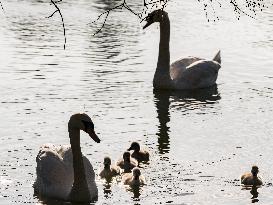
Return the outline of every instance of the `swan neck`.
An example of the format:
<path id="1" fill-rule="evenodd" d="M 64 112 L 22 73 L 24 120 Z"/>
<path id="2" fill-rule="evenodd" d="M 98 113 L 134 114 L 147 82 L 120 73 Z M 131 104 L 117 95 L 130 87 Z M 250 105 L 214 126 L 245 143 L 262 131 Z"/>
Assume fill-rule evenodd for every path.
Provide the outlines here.
<path id="1" fill-rule="evenodd" d="M 73 185 L 72 188 L 70 195 L 71 195 L 72 200 L 78 201 L 85 198 L 89 198 L 89 195 L 88 188 L 86 180 L 85 171 L 83 160 L 83 158 L 80 145 L 80 130 L 78 129 L 71 129 L 69 133 L 71 147 L 72 151 L 73 159 L 74 179 Z"/>
<path id="2" fill-rule="evenodd" d="M 160 35 L 159 50 L 157 66 L 156 71 L 154 78 L 154 87 L 156 87 L 161 86 L 159 87 L 170 86 L 168 85 L 171 81 L 170 72 L 170 52 L 169 48 L 170 36 L 170 21 L 168 16 L 167 13 L 165 13 L 161 22 L 160 23 Z"/>
<path id="3" fill-rule="evenodd" d="M 170 62 L 170 53 L 169 49 L 170 35 L 170 22 L 169 18 L 167 14 L 165 14 L 161 22 L 160 23 L 160 33 L 159 52 L 157 68 L 163 67 L 169 70 Z"/>

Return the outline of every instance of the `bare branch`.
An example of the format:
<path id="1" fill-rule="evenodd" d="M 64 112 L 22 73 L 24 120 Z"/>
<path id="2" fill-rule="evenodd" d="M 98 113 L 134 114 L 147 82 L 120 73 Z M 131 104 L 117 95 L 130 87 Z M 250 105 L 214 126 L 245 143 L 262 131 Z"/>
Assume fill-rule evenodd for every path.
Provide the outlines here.
<path id="1" fill-rule="evenodd" d="M 252 16 L 247 13 L 241 9 L 239 7 L 236 1 L 237 0 L 230 0 L 230 2 L 233 6 L 234 8 L 234 12 L 240 15 L 241 13 L 247 16 L 255 19 L 256 18 Z"/>
<path id="2" fill-rule="evenodd" d="M 141 23 L 145 19 L 149 12 L 151 10 L 155 8 L 159 9 L 163 9 L 165 8 L 167 3 L 170 0 L 151 0 L 147 2 L 147 0 L 144 0 L 143 4 L 143 8 L 141 12 L 139 13 L 135 12 L 127 3 L 126 0 L 123 0 L 120 4 L 109 9 L 100 14 L 96 20 L 91 23 L 93 23 L 97 22 L 100 19 L 104 16 L 105 16 L 103 22 L 101 26 L 93 35 L 95 35 L 99 33 L 103 28 L 104 27 L 110 13 L 110 12 L 118 9 L 122 9 L 124 8 L 139 18 Z"/>
<path id="3" fill-rule="evenodd" d="M 230 0 L 230 4 L 234 7 L 234 12 L 238 15 L 237 18 L 239 19 L 242 14 L 252 18 L 255 19 L 256 14 L 257 16 L 257 11 L 262 11 L 268 7 L 267 5 L 271 4 L 268 2 L 270 1 L 262 0 L 244 0 L 244 4 L 240 6 L 239 5 L 237 2 L 237 0 Z M 247 10 L 249 11 L 253 14 L 248 14 L 250 13 L 246 11 Z M 243 7 L 245 8 L 242 8 Z"/>
<path id="4" fill-rule="evenodd" d="M 100 32 L 104 26 L 106 21 L 108 17 L 110 12 L 108 12 L 107 11 L 106 16 L 102 25 L 96 32 L 96 33 L 93 34 L 94 36 Z M 100 18 L 99 16 L 98 20 Z"/>
<path id="5" fill-rule="evenodd" d="M 63 0 L 55 1 L 54 3 L 54 0 L 51 0 L 51 2 L 54 6 L 56 9 L 51 15 L 46 18 L 50 18 L 54 16 L 53 15 L 56 13 L 59 13 L 60 17 L 61 17 L 63 30 L 64 38 L 64 51 L 66 47 L 66 40 L 67 42 L 66 35 L 66 31 L 64 21 L 63 16 L 58 6 L 57 7 L 57 3 L 61 2 Z"/>
<path id="6" fill-rule="evenodd" d="M 263 9 L 268 8 L 269 2 L 265 0 L 246 0 L 242 1 L 234 0 L 228 0 L 230 1 L 226 1 L 233 7 L 233 10 L 238 19 L 243 15 L 247 16 L 251 18 L 255 19 L 258 10 L 263 11 Z M 215 19 L 219 20 L 219 17 L 217 16 L 215 8 L 217 7 L 221 8 L 222 6 L 222 2 L 224 2 L 227 0 L 196 0 L 199 2 L 203 4 L 205 13 L 208 20 L 209 21 L 210 20 L 208 16 L 209 15 L 209 11 L 212 11 L 215 18 Z"/>
<path id="7" fill-rule="evenodd" d="M 164 10 L 170 0 L 143 0 L 143 7 L 139 13 L 133 9 L 127 4 L 127 0 L 121 0 L 121 3 L 113 7 L 108 9 L 100 14 L 92 23 L 93 24 L 97 22 L 101 19 L 103 19 L 102 25 L 99 28 L 93 35 L 95 36 L 97 34 L 103 29 L 109 16 L 112 11 L 125 9 L 137 17 L 140 21 L 140 22 L 144 21 L 151 12 L 156 9 L 160 9 Z M 238 4 L 237 0 L 231 0 L 227 1 L 232 5 L 234 11 L 238 19 L 239 19 L 242 14 L 255 19 L 256 13 L 258 10 L 262 10 L 268 8 L 265 3 L 268 0 L 244 0 L 243 4 Z M 196 0 L 203 4 L 206 17 L 210 21 L 209 15 L 209 11 L 212 11 L 214 17 L 214 21 L 220 19 L 216 13 L 216 8 L 222 8 L 222 2 L 226 2 L 226 0 Z M 57 12 L 61 16 L 64 38 L 64 50 L 66 46 L 66 31 L 63 16 L 57 4 L 63 0 L 50 0 L 56 9 L 51 15 L 46 18 L 52 18 Z M 249 11 L 254 14 L 254 16 L 248 12 Z M 1 7 L 3 8 L 2 4 L 0 0 Z"/>
<path id="8" fill-rule="evenodd" d="M 55 10 L 51 15 L 46 18 L 51 18 L 54 14 L 58 12 L 58 10 Z"/>

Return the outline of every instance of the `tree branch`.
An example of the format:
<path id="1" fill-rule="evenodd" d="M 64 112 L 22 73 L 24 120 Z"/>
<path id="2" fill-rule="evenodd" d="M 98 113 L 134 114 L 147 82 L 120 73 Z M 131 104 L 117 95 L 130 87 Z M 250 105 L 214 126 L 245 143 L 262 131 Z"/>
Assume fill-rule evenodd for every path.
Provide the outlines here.
<path id="1" fill-rule="evenodd" d="M 121 3 L 101 13 L 92 23 L 93 24 L 103 18 L 102 24 L 97 31 L 93 34 L 94 36 L 100 32 L 104 27 L 109 16 L 112 11 L 125 9 L 137 17 L 140 21 L 140 22 L 144 21 L 151 12 L 156 9 L 165 9 L 166 5 L 171 0 L 143 0 L 143 8 L 139 13 L 134 10 L 127 4 L 127 0 L 121 0 Z M 268 8 L 265 2 L 269 0 L 244 0 L 245 8 L 241 8 L 244 7 L 236 2 L 239 0 L 229 0 L 229 2 L 233 7 L 233 9 L 238 19 L 239 19 L 242 14 L 255 19 L 257 9 L 263 11 L 263 9 Z M 214 16 L 218 21 L 219 19 L 216 13 L 216 7 L 222 8 L 222 2 L 227 0 L 196 0 L 203 4 L 206 17 L 209 20 L 208 10 L 212 10 Z M 46 18 L 51 18 L 57 13 L 61 16 L 63 30 L 64 40 L 64 50 L 66 47 L 66 31 L 63 16 L 57 4 L 63 0 L 50 0 L 56 9 L 51 15 Z M 245 9 L 249 10 L 254 13 L 254 16 L 248 13 Z M 0 5 L 4 11 L 2 4 L 0 0 Z M 216 3 L 217 5 L 213 4 Z"/>
<path id="2" fill-rule="evenodd" d="M 248 0 L 240 1 L 240 2 L 237 0 L 229 0 L 228 3 L 230 3 L 233 8 L 234 13 L 236 14 L 238 19 L 242 16 L 240 15 L 245 15 L 251 18 L 255 19 L 256 13 L 258 10 L 263 11 L 263 9 L 268 8 L 268 6 L 265 6 L 270 4 L 268 0 Z M 208 20 L 209 22 L 208 11 L 210 6 L 214 16 L 219 20 L 219 18 L 216 14 L 216 9 L 215 11 L 214 3 L 217 3 L 220 9 L 222 6 L 222 2 L 227 1 L 225 0 L 196 0 L 199 2 L 203 4 L 205 13 Z M 251 11 L 252 13 L 252 14 L 250 13 Z"/>
<path id="3" fill-rule="evenodd" d="M 55 13 L 59 13 L 59 14 L 61 18 L 63 30 L 64 38 L 64 51 L 66 47 L 66 40 L 67 42 L 66 35 L 66 31 L 64 21 L 63 16 L 58 6 L 57 7 L 57 3 L 61 2 L 62 0 L 57 1 L 51 0 L 51 2 L 54 6 L 56 9 L 51 15 L 46 18 L 50 18 L 53 17 Z"/>
<path id="4" fill-rule="evenodd" d="M 100 28 L 93 34 L 94 36 L 100 32 L 103 28 L 109 16 L 110 12 L 118 9 L 122 9 L 124 8 L 139 18 L 141 22 L 146 19 L 147 16 L 149 12 L 147 12 L 155 7 L 158 8 L 163 9 L 165 8 L 168 1 L 171 1 L 169 0 L 152 0 L 148 2 L 146 1 L 148 0 L 144 0 L 143 4 L 143 8 L 141 12 L 139 13 L 136 12 L 132 9 L 130 7 L 127 3 L 126 0 L 122 0 L 124 1 L 118 5 L 111 8 L 107 10 L 100 14 L 96 20 L 91 23 L 94 23 L 98 21 L 98 20 L 102 18 L 102 16 L 105 16 L 102 24 Z"/>
<path id="5" fill-rule="evenodd" d="M 234 8 L 234 12 L 240 15 L 241 14 L 243 14 L 251 18 L 255 19 L 256 18 L 252 16 L 247 13 L 241 9 L 240 8 L 237 3 L 236 0 L 230 0 L 231 5 L 232 4 Z"/>

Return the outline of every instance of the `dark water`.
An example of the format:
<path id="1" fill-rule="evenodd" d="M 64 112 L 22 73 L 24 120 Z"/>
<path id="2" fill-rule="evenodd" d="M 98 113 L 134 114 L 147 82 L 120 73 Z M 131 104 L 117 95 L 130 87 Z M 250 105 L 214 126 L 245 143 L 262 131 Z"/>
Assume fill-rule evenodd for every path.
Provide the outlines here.
<path id="1" fill-rule="evenodd" d="M 0 104 L 0 151 L 1 155 L 0 170 L 0 204 L 59 204 L 61 202 L 40 200 L 33 196 L 32 185 L 35 179 L 36 157 L 40 144 L 47 143 L 68 144 L 67 122 L 70 116 L 77 112 L 85 112 L 92 116 L 96 129 L 102 140 L 101 144 L 96 144 L 87 137 L 82 136 L 82 148 L 97 173 L 102 165 L 103 156 L 108 155 L 117 160 L 132 141 L 139 141 L 149 149 L 152 155 L 150 163 L 143 165 L 142 171 L 147 180 L 147 185 L 136 191 L 128 190 L 118 179 L 109 186 L 98 179 L 99 197 L 97 204 L 247 204 L 254 202 L 261 204 L 272 204 L 272 171 L 273 95 L 273 56 L 273 20 L 272 7 L 258 13 L 256 20 L 244 16 L 238 22 L 229 5 L 217 10 L 220 20 L 216 22 L 207 22 L 202 6 L 196 2 L 171 2 L 167 8 L 171 21 L 171 59 L 175 60 L 181 56 L 193 55 L 210 58 L 221 48 L 223 62 L 216 87 L 190 92 L 154 92 L 152 86 L 152 80 L 158 52 L 159 30 L 157 25 L 143 31 L 137 18 L 125 11 L 112 12 L 103 30 L 96 36 L 91 35 L 96 31 L 92 21 L 102 12 L 114 4 L 109 1 L 65 1 L 60 4 L 64 17 L 67 30 L 67 50 L 62 50 L 64 41 L 60 19 L 57 15 L 50 19 L 46 18 L 55 10 L 47 1 L 21 0 L 2 1 L 5 11 L 0 13 L 0 91 L 1 95 Z M 243 190 L 238 180 L 241 173 L 249 170 L 252 164 L 258 164 L 265 186 L 257 190 Z M 132 3 L 135 9 L 139 9 L 138 3 Z"/>

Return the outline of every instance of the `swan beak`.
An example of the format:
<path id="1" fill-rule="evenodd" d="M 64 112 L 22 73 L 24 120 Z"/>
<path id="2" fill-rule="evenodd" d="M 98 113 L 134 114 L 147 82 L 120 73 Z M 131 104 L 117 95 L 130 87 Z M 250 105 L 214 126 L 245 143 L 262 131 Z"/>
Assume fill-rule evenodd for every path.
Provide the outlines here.
<path id="1" fill-rule="evenodd" d="M 100 143 L 101 140 L 99 138 L 96 134 L 94 130 L 92 129 L 88 129 L 87 132 L 89 135 L 95 142 Z"/>
<path id="2" fill-rule="evenodd" d="M 143 30 L 144 29 L 150 26 L 153 22 L 149 21 L 147 21 L 147 23 L 143 26 Z"/>
<path id="3" fill-rule="evenodd" d="M 134 149 L 131 147 L 126 151 L 130 151 Z"/>

